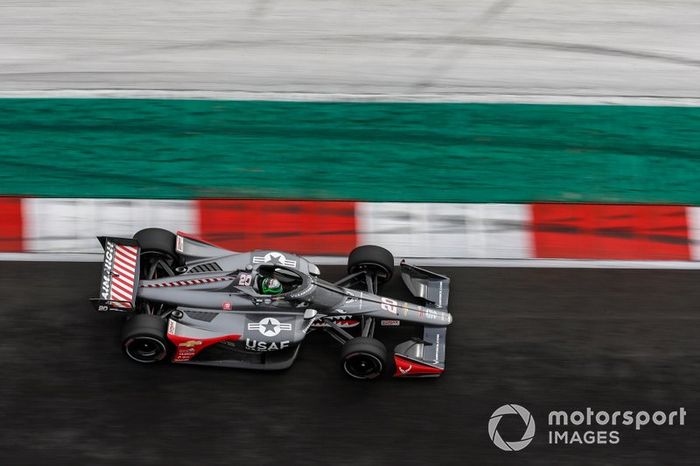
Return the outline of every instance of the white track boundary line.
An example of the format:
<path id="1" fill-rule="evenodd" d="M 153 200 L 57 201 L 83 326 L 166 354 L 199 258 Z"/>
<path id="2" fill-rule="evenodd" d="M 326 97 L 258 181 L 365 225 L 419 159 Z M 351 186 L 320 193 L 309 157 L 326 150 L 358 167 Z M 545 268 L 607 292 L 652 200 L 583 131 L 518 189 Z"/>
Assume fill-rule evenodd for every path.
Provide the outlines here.
<path id="1" fill-rule="evenodd" d="M 220 91 L 182 90 L 114 89 L 58 89 L 52 90 L 0 91 L 0 98 L 103 98 L 126 99 L 171 99 L 194 100 L 232 100 L 247 101 L 251 100 L 313 102 L 398 102 L 453 103 L 506 103 L 539 104 L 605 105 L 672 106 L 700 106 L 700 97 L 664 96 L 572 95 L 524 94 L 458 93 L 426 94 L 376 94 L 280 92 Z"/>
<path id="2" fill-rule="evenodd" d="M 407 262 L 420 266 L 458 267 L 511 268 L 564 268 L 587 269 L 639 269 L 662 270 L 700 270 L 700 262 L 682 261 L 656 261 L 602 260 L 543 259 L 491 259 L 447 258 L 414 258 L 406 257 Z M 104 256 L 100 253 L 0 253 L 0 261 L 45 262 L 78 262 L 91 263 L 102 262 Z M 321 265 L 346 265 L 347 257 L 337 256 L 304 256 L 315 263 Z"/>

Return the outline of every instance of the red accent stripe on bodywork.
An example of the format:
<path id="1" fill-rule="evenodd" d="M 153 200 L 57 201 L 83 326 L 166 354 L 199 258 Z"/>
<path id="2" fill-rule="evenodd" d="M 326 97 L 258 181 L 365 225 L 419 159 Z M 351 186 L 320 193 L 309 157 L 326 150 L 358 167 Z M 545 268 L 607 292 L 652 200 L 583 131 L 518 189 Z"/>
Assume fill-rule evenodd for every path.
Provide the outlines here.
<path id="1" fill-rule="evenodd" d="M 171 287 L 187 286 L 208 283 L 235 280 L 236 277 L 228 276 L 223 277 L 217 277 L 197 279 L 183 280 L 174 282 L 154 283 L 142 284 L 141 287 L 144 288 Z"/>
<path id="2" fill-rule="evenodd" d="M 558 204 L 533 204 L 532 208 L 535 254 L 536 258 L 606 259 L 615 260 L 690 260 L 688 225 L 685 206 L 624 205 Z"/>
<path id="3" fill-rule="evenodd" d="M 398 355 L 394 355 L 394 360 L 396 368 L 394 375 L 394 377 L 405 377 L 420 376 L 424 377 L 431 376 L 437 376 L 441 375 L 444 369 L 421 363 L 408 359 Z"/>
<path id="4" fill-rule="evenodd" d="M 226 335 L 210 338 L 197 338 L 189 337 L 168 333 L 167 336 L 176 348 L 176 351 L 173 356 L 172 361 L 175 362 L 183 362 L 188 361 L 205 348 L 221 341 L 236 341 L 240 339 L 241 335 Z"/>
<path id="5" fill-rule="evenodd" d="M 14 197 L 0 197 L 0 252 L 24 252 L 23 232 L 22 199 Z"/>
<path id="6" fill-rule="evenodd" d="M 357 245 L 355 202 L 268 200 L 198 200 L 199 222 L 200 233 L 204 239 L 225 248 L 241 251 L 257 249 L 282 249 L 304 254 L 345 255 Z"/>

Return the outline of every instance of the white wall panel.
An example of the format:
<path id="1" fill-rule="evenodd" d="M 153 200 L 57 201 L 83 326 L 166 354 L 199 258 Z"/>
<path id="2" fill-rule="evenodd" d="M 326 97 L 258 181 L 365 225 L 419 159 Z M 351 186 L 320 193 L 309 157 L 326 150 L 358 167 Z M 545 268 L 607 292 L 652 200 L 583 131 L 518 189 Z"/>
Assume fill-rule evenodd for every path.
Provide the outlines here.
<path id="1" fill-rule="evenodd" d="M 359 244 L 376 244 L 386 247 L 399 257 L 472 258 L 532 258 L 530 229 L 531 217 L 529 205 L 509 204 L 462 204 L 440 203 L 358 203 L 357 209 L 358 239 Z"/>
<path id="2" fill-rule="evenodd" d="M 27 252 L 99 252 L 101 248 L 95 236 L 102 235 L 131 237 L 138 230 L 148 227 L 159 227 L 174 231 L 181 230 L 196 234 L 198 229 L 198 220 L 194 202 L 186 200 L 140 200 L 118 199 L 40 199 L 29 198 L 23 200 L 23 207 Z"/>
<path id="3" fill-rule="evenodd" d="M 690 259 L 696 261 L 700 260 L 700 207 L 687 207 L 686 213 L 688 228 L 688 236 L 690 244 Z"/>

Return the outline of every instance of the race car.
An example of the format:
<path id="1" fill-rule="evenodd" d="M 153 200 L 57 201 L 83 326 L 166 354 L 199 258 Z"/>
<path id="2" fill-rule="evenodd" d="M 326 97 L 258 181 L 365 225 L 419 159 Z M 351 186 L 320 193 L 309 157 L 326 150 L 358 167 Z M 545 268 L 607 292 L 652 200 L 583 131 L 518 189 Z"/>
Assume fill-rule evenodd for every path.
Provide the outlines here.
<path id="1" fill-rule="evenodd" d="M 444 372 L 446 329 L 453 319 L 447 312 L 450 278 L 401 261 L 399 268 L 404 283 L 420 304 L 411 303 L 380 295 L 380 288 L 392 277 L 395 268 L 393 255 L 382 247 L 370 245 L 356 247 L 348 256 L 348 275 L 333 283 L 321 279 L 319 268 L 302 256 L 275 250 L 230 251 L 183 232 L 174 233 L 157 227 L 138 231 L 132 238 L 97 237 L 105 250 L 98 297 L 91 300 L 98 311 L 113 311 L 127 314 L 122 331 L 122 351 L 133 361 L 150 364 L 169 359 L 173 363 L 270 370 L 286 369 L 292 365 L 306 336 L 312 332 L 322 331 L 341 343 L 340 365 L 346 374 L 356 379 L 375 379 L 388 370 L 390 359 L 385 345 L 374 336 L 378 321 L 381 325 L 396 325 L 406 321 L 422 327 L 422 335 L 399 344 L 394 349 L 393 361 L 396 377 L 438 377 Z"/>

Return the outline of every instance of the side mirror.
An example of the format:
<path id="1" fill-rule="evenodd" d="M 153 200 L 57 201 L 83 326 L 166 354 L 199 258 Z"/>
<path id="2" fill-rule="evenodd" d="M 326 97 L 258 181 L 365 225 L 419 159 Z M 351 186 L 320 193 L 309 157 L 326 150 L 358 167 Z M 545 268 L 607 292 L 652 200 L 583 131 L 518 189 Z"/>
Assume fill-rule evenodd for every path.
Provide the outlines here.
<path id="1" fill-rule="evenodd" d="M 309 263 L 309 274 L 315 276 L 320 276 L 321 274 L 320 270 L 315 264 Z"/>
<path id="2" fill-rule="evenodd" d="M 304 315 L 304 319 L 307 320 L 313 319 L 318 313 L 318 311 L 314 309 L 306 309 Z"/>

